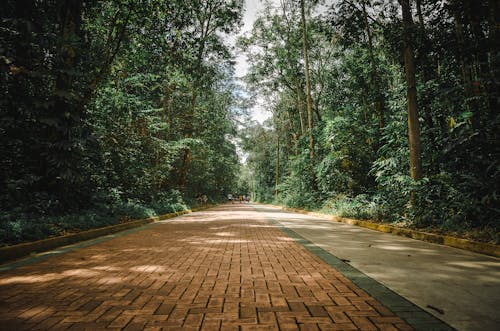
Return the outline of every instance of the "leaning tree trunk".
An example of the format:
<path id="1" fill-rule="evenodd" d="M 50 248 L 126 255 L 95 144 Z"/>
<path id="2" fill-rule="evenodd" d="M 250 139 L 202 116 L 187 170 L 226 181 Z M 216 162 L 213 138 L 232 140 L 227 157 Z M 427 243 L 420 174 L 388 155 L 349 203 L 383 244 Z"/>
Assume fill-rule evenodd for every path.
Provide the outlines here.
<path id="1" fill-rule="evenodd" d="M 406 78 L 407 88 L 408 129 L 410 156 L 410 175 L 413 179 L 418 180 L 422 178 L 421 146 L 420 139 L 420 131 L 418 119 L 417 96 L 415 72 L 414 53 L 412 42 L 413 19 L 412 18 L 409 0 L 399 0 L 402 7 L 404 35 L 404 47 L 403 52 Z"/>
<path id="2" fill-rule="evenodd" d="M 307 32 L 306 22 L 305 15 L 304 0 L 301 0 L 301 15 L 303 38 L 303 49 L 305 70 L 306 88 L 306 101 L 308 120 L 309 146 L 310 144 L 310 158 L 314 160 L 314 140 L 312 131 L 313 125 L 313 115 L 311 91 L 311 87 L 309 69 L 308 53 Z"/>

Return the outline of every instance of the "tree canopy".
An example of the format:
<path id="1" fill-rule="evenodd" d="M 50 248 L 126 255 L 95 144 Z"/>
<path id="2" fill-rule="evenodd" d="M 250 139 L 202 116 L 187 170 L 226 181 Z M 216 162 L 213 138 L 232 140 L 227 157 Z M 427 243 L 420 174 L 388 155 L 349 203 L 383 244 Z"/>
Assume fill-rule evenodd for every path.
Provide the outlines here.
<path id="1" fill-rule="evenodd" d="M 284 0 L 268 4 L 249 33 L 240 39 L 239 45 L 246 53 L 252 65 L 246 80 L 255 89 L 273 98 L 269 108 L 273 115 L 263 127 L 255 123 L 242 132 L 245 150 L 249 153 L 248 166 L 252 172 L 256 198 L 302 208 L 322 208 L 328 212 L 357 217 L 402 222 L 408 225 L 458 231 L 481 228 L 490 233 L 489 239 L 497 240 L 500 217 L 498 206 L 499 160 L 499 39 L 498 35 L 499 7 L 496 1 L 445 0 L 355 1 L 343 0 L 328 2 Z"/>
<path id="2" fill-rule="evenodd" d="M 50 226 L 58 227 L 58 232 L 115 217 L 138 217 L 182 208 L 203 194 L 216 201 L 232 191 L 237 183 L 238 159 L 235 146 L 230 137 L 235 137 L 238 112 L 237 89 L 233 76 L 233 55 L 223 35 L 237 30 L 240 24 L 243 2 L 235 0 L 178 1 L 138 0 L 103 1 L 58 0 L 43 1 L 2 1 L 0 26 L 1 106 L 0 184 L 1 223 L 0 230 L 3 241 L 15 241 L 19 228 L 26 227 L 28 232 L 51 232 Z M 78 214 L 61 228 L 61 224 L 71 214 Z"/>
<path id="3" fill-rule="evenodd" d="M 185 208 L 203 194 L 218 202 L 230 193 L 249 193 L 257 200 L 359 217 L 451 231 L 478 230 L 489 234 L 489 240 L 498 240 L 499 218 L 498 184 L 500 171 L 499 118 L 499 3 L 493 0 L 402 0 L 268 1 L 250 31 L 238 39 L 238 50 L 246 54 L 250 68 L 244 79 L 249 94 L 265 97 L 273 117 L 263 124 L 240 120 L 248 102 L 240 84 L 234 77 L 235 52 L 226 36 L 237 33 L 242 23 L 244 0 L 121 0 L 117 1 L 73 0 L 4 0 L 0 5 L 0 155 L 0 242 L 7 244 Z M 241 165 L 237 151 L 237 141 L 247 156 L 246 166 Z"/>

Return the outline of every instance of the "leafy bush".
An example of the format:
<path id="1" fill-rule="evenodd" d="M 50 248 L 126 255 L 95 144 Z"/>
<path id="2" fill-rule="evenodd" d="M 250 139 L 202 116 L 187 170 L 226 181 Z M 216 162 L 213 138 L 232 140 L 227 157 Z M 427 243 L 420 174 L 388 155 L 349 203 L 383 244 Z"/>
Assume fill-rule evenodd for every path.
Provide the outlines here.
<path id="1" fill-rule="evenodd" d="M 315 177 L 309 156 L 307 150 L 306 152 L 294 158 L 291 163 L 290 170 L 291 174 L 285 178 L 285 181 L 279 185 L 279 191 L 278 202 L 284 203 L 286 206 L 313 209 L 319 207 L 321 203 L 319 191 L 310 189 L 315 186 Z"/>
<path id="2" fill-rule="evenodd" d="M 376 197 L 374 198 L 367 195 L 358 195 L 353 198 L 340 194 L 330 199 L 326 202 L 321 210 L 324 213 L 337 215 L 343 217 L 349 217 L 362 219 L 381 220 L 386 220 L 387 215 L 386 204 L 384 201 Z"/>

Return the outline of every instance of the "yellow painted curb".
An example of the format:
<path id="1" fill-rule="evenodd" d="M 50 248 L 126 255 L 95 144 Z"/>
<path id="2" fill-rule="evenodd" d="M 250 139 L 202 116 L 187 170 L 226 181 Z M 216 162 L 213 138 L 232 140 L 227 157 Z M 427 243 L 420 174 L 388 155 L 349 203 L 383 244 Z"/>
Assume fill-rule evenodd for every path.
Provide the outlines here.
<path id="1" fill-rule="evenodd" d="M 125 230 L 142 226 L 147 224 L 180 216 L 189 213 L 213 207 L 213 205 L 207 205 L 207 206 L 195 208 L 191 210 L 186 210 L 143 219 L 136 220 L 124 223 L 83 231 L 73 234 L 48 238 L 32 242 L 23 243 L 11 246 L 3 247 L 0 248 L 0 263 L 2 263 L 29 255 L 33 253 L 37 253 L 47 251 L 55 248 L 72 244 L 79 242 L 96 238 L 102 236 L 111 234 Z"/>
<path id="2" fill-rule="evenodd" d="M 431 233 L 424 232 L 411 229 L 398 227 L 390 225 L 377 223 L 372 222 L 341 217 L 333 215 L 329 215 L 316 212 L 310 212 L 305 210 L 280 206 L 270 205 L 270 206 L 282 208 L 283 210 L 303 214 L 309 215 L 324 219 L 358 226 L 382 232 L 389 233 L 414 239 L 448 246 L 496 257 L 500 257 L 500 245 L 478 242 L 460 238 Z"/>

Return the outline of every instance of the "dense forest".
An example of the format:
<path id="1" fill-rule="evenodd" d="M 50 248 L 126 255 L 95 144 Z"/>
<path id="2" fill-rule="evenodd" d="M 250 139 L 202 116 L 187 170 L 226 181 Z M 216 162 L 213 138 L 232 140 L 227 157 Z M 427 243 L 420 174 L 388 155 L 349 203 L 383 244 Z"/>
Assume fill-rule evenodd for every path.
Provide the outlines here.
<path id="1" fill-rule="evenodd" d="M 0 5 L 0 246 L 193 207 L 200 195 L 207 195 L 212 202 L 222 201 L 228 194 L 252 192 L 253 199 L 348 216 L 452 232 L 467 232 L 480 239 L 499 242 L 499 120 L 500 3 L 495 0 L 282 0 L 268 1 L 250 31 L 238 39 L 237 48 L 247 56 L 251 67 L 242 84 L 235 79 L 235 51 L 227 40 L 242 26 L 244 0 L 44 0 L 3 0 Z M 244 119 L 247 106 L 262 97 L 273 117 L 263 124 Z M 240 165 L 237 142 L 246 155 L 246 165 Z"/>
<path id="2" fill-rule="evenodd" d="M 245 79 L 255 94 L 265 95 L 265 102 L 274 115 L 263 126 L 255 122 L 241 132 L 243 147 L 248 154 L 249 181 L 256 199 L 346 216 L 393 222 L 401 225 L 463 234 L 474 238 L 498 242 L 500 217 L 499 202 L 500 165 L 499 120 L 500 2 L 493 0 L 412 0 L 359 1 L 343 0 L 329 2 L 283 0 L 267 4 L 251 31 L 239 40 L 239 46 L 248 56 L 251 68 Z"/>
<path id="3" fill-rule="evenodd" d="M 0 77 L 1 83 L 0 112 L 0 243 L 7 244 L 90 228 L 120 221 L 176 211 L 196 203 L 196 197 L 203 194 L 215 202 L 236 186 L 239 164 L 235 146 L 231 139 L 236 133 L 237 120 L 240 111 L 231 52 L 223 36 L 238 30 L 241 23 L 243 1 L 229 0 L 196 1 L 132 0 L 107 1 L 83 0 L 5 0 L 0 3 Z"/>

